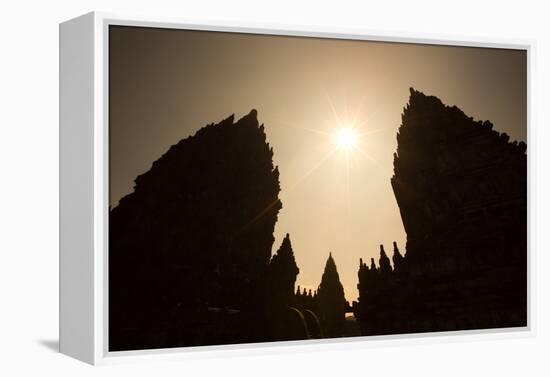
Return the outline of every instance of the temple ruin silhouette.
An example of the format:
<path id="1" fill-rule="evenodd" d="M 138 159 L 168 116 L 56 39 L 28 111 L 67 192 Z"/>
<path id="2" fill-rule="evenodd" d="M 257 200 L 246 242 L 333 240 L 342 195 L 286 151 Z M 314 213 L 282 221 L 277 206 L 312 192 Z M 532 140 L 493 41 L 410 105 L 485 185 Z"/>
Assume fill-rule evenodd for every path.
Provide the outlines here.
<path id="1" fill-rule="evenodd" d="M 407 243 L 402 252 L 394 241 L 391 259 L 381 244 L 378 260 L 360 261 L 358 275 L 359 299 L 351 305 L 346 301 L 334 258 L 330 252 L 317 289 L 294 289 L 300 270 L 295 258 L 290 229 L 273 255 L 274 229 L 281 209 L 279 171 L 273 163 L 273 150 L 267 142 L 264 127 L 258 122 L 256 109 L 237 121 L 232 116 L 216 124 L 207 125 L 171 147 L 143 174 L 136 178 L 134 190 L 109 211 L 109 351 L 260 342 L 365 335 L 374 335 L 525 326 L 527 322 L 527 160 L 525 143 L 510 142 L 508 136 L 493 130 L 490 122 L 475 121 L 457 108 L 444 105 L 439 99 L 412 89 L 399 129 L 391 183 L 407 236 Z M 319 250 L 320 257 L 329 251 Z"/>
<path id="2" fill-rule="evenodd" d="M 109 232 L 109 347 L 112 351 L 123 350 L 303 339 L 321 337 L 320 320 L 311 307 L 302 307 L 293 293 L 298 270 L 288 233 L 277 252 L 271 257 L 274 227 L 282 204 L 278 197 L 280 189 L 278 168 L 273 166 L 273 150 L 266 141 L 264 126 L 258 123 L 256 110 L 252 110 L 249 114 L 236 122 L 233 115 L 217 124 L 211 124 L 173 146 L 153 164 L 150 170 L 136 178 L 134 192 L 121 199 L 118 205 L 110 211 Z"/>
<path id="3" fill-rule="evenodd" d="M 329 254 L 316 296 L 319 310 L 320 318 L 324 332 L 326 337 L 338 337 L 343 336 L 345 324 L 345 310 L 346 302 L 344 294 L 344 290 L 339 278 L 336 265 L 331 253 Z"/>
<path id="4" fill-rule="evenodd" d="M 234 115 L 217 124 L 211 124 L 173 146 L 144 174 L 136 177 L 134 192 L 121 199 L 119 205 L 110 211 L 109 293 L 110 323 L 109 342 L 112 350 L 245 342 L 267 338 L 254 325 L 255 319 L 261 317 L 266 289 L 266 276 L 271 254 L 274 228 L 281 205 L 279 198 L 279 173 L 272 161 L 273 151 L 267 143 L 263 125 L 258 124 L 256 110 L 234 123 Z"/>
<path id="5" fill-rule="evenodd" d="M 527 166 L 526 143 L 509 142 L 509 136 L 494 130 L 490 122 L 475 121 L 456 107 L 445 106 L 439 99 L 411 89 L 409 101 L 402 115 L 402 122 L 397 135 L 398 146 L 394 158 L 394 175 L 391 182 L 407 235 L 406 253 L 404 257 L 394 242 L 393 267 L 381 245 L 378 267 L 372 258 L 370 267 L 361 260 L 358 275 L 359 302 L 355 306 L 355 313 L 360 323 L 362 335 L 371 335 L 527 326 Z"/>

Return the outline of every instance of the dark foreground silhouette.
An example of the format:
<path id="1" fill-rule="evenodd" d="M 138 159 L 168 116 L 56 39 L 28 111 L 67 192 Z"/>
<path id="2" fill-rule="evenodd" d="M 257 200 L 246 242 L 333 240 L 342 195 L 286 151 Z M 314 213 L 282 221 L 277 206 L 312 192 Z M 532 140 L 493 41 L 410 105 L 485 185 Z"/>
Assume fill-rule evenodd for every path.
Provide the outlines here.
<path id="1" fill-rule="evenodd" d="M 299 269 L 295 260 L 290 235 L 286 235 L 275 255 L 271 255 L 274 228 L 281 208 L 279 173 L 273 162 L 273 154 L 255 110 L 235 123 L 233 116 L 217 124 L 211 124 L 173 146 L 144 174 L 136 178 L 134 192 L 125 197 L 110 211 L 109 234 L 109 347 L 110 351 L 308 339 L 316 338 L 518 326 L 525 326 L 527 315 L 526 256 L 527 234 L 527 187 L 526 144 L 509 143 L 507 135 L 493 131 L 490 122 L 475 122 L 456 107 L 446 107 L 440 100 L 412 90 L 399 131 L 392 184 L 407 234 L 406 255 L 402 254 L 395 243 L 391 262 L 381 245 L 379 264 L 372 260 L 370 267 L 361 261 L 358 276 L 359 301 L 350 306 L 345 300 L 334 259 L 330 253 L 319 286 L 314 292 L 294 288 Z"/>
<path id="2" fill-rule="evenodd" d="M 295 262 L 289 234 L 271 260 L 274 228 L 281 205 L 279 198 L 279 172 L 272 162 L 273 152 L 267 143 L 263 125 L 258 124 L 256 110 L 249 114 L 235 123 L 232 116 L 218 124 L 206 126 L 190 137 L 171 147 L 165 155 L 155 162 L 150 170 L 136 179 L 133 193 L 123 198 L 110 214 L 109 293 L 109 346 L 112 351 L 121 350 L 301 339 L 321 336 L 320 320 L 311 308 L 299 308 L 294 295 L 294 284 L 299 270 Z"/>
<path id="3" fill-rule="evenodd" d="M 358 276 L 360 297 L 355 311 L 364 335 L 511 327 L 527 326 L 527 160 L 525 143 L 509 142 L 509 136 L 493 131 L 491 122 L 476 122 L 456 107 L 447 107 L 439 99 L 411 89 L 409 104 L 405 107 L 397 137 L 398 145 L 394 160 L 394 175 L 391 181 L 407 235 L 406 255 L 404 259 L 394 242 L 393 269 L 382 245 L 378 267 L 371 259 L 371 267 L 361 260 Z"/>

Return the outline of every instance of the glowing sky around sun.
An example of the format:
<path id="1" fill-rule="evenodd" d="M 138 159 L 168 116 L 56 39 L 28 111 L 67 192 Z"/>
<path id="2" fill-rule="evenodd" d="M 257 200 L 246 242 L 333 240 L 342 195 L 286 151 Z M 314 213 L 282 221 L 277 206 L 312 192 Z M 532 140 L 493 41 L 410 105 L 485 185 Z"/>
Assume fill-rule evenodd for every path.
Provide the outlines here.
<path id="1" fill-rule="evenodd" d="M 355 129 L 351 127 L 343 127 L 338 130 L 335 136 L 335 140 L 338 147 L 348 152 L 358 145 L 359 137 Z"/>

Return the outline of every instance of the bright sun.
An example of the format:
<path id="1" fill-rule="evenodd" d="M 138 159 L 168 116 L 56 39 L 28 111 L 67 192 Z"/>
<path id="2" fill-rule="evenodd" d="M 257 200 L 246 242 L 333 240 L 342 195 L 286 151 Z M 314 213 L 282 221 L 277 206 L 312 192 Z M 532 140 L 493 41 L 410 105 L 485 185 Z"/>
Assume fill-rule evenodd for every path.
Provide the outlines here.
<path id="1" fill-rule="evenodd" d="M 359 138 L 357 132 L 353 128 L 347 127 L 343 127 L 338 129 L 335 136 L 335 140 L 337 145 L 340 149 L 346 150 L 350 150 L 355 147 L 357 143 Z"/>

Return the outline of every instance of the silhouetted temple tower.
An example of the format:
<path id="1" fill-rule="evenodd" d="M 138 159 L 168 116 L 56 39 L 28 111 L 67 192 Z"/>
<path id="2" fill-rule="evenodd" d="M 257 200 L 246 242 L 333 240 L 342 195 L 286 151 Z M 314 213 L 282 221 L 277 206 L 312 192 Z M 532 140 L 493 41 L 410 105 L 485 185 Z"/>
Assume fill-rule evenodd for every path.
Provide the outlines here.
<path id="1" fill-rule="evenodd" d="M 409 102 L 402 115 L 402 122 L 397 135 L 397 152 L 394 156 L 394 175 L 391 182 L 407 235 L 407 253 L 409 258 L 420 258 L 432 252 L 440 253 L 450 243 L 459 243 L 469 247 L 474 243 L 486 255 L 491 248 L 508 247 L 511 240 L 514 245 L 517 257 L 524 253 L 526 236 L 527 166 L 525 142 L 509 142 L 509 136 L 493 130 L 493 125 L 487 121 L 474 121 L 455 106 L 447 107 L 437 98 L 411 89 Z"/>
<path id="2" fill-rule="evenodd" d="M 270 262 L 274 228 L 281 205 L 279 198 L 279 172 L 273 164 L 273 151 L 267 142 L 263 126 L 258 123 L 256 109 L 236 122 L 233 115 L 217 124 L 210 124 L 198 130 L 194 135 L 181 140 L 153 163 L 151 169 L 136 178 L 134 192 L 121 199 L 119 205 L 110 211 L 109 232 L 109 334 L 110 350 L 116 350 L 246 342 L 263 340 L 261 317 L 254 313 L 265 301 L 267 270 Z"/>
<path id="3" fill-rule="evenodd" d="M 343 335 L 345 323 L 345 307 L 346 303 L 343 286 L 340 281 L 336 266 L 334 259 L 330 253 L 326 263 L 324 271 L 318 291 L 317 296 L 322 326 L 325 336 L 330 337 L 338 337 Z"/>
<path id="4" fill-rule="evenodd" d="M 388 257 L 385 252 L 383 245 L 380 245 L 380 271 L 382 274 L 386 274 L 390 273 L 392 269 L 389 258 Z"/>
<path id="5" fill-rule="evenodd" d="M 403 257 L 400 252 L 396 242 L 394 241 L 393 243 L 394 253 L 392 257 L 393 265 L 395 270 L 398 270 L 404 258 Z"/>
<path id="6" fill-rule="evenodd" d="M 291 243 L 289 234 L 287 233 L 280 247 L 272 258 L 269 267 L 269 288 L 268 295 L 275 305 L 290 306 L 294 300 L 294 286 L 299 269 L 296 263 Z"/>
<path id="7" fill-rule="evenodd" d="M 402 115 L 402 122 L 397 135 L 397 151 L 394 155 L 394 175 L 391 182 L 407 235 L 406 255 L 402 257 L 395 243 L 393 259 L 394 269 L 385 277 L 377 271 L 389 270 L 387 258 L 381 251 L 380 267 L 361 265 L 359 271 L 359 287 L 360 297 L 356 313 L 360 321 L 363 335 L 376 334 L 526 326 L 527 320 L 527 166 L 526 143 L 509 142 L 508 135 L 494 131 L 491 122 L 475 121 L 456 107 L 445 106 L 439 99 L 411 89 L 409 101 Z"/>

